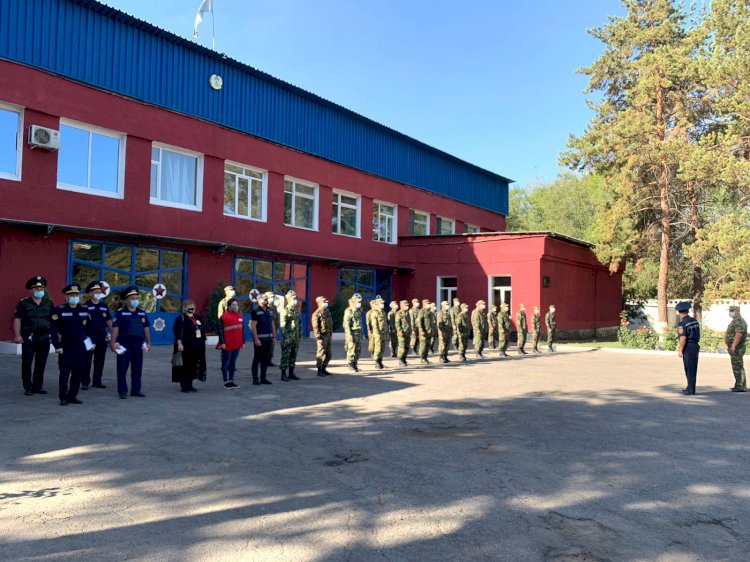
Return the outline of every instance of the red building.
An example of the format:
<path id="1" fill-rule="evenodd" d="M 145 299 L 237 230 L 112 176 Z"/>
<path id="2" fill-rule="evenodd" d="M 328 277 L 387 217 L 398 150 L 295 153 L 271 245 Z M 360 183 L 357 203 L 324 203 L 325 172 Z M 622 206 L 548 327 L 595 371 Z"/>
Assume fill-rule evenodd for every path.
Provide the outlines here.
<path id="1" fill-rule="evenodd" d="M 621 275 L 611 275 L 596 261 L 588 245 L 559 236 L 499 234 L 504 230 L 509 180 L 441 152 L 311 94 L 98 3 L 87 0 L 7 0 L 9 8 L 0 13 L 0 71 L 0 273 L 5 289 L 0 296 L 0 340 L 11 338 L 11 314 L 29 276 L 46 275 L 55 301 L 66 282 L 104 279 L 113 289 L 138 284 L 160 342 L 171 341 L 171 322 L 183 298 L 194 298 L 204 310 L 218 282 L 234 283 L 247 308 L 249 290 L 297 291 L 306 316 L 315 295 L 347 296 L 356 291 L 367 299 L 379 293 L 386 298 L 441 298 L 451 294 L 446 283 L 454 283 L 463 300 L 508 298 L 512 290 L 514 302 L 558 304 L 561 330 L 588 330 L 616 325 L 621 304 Z M 167 297 L 157 301 L 150 291 L 159 282 L 167 287 Z"/>

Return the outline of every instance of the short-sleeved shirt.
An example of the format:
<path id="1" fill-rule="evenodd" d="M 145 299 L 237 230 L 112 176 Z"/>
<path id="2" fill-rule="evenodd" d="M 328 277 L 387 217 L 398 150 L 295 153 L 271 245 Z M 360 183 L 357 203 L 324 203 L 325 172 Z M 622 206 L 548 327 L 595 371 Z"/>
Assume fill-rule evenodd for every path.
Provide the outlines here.
<path id="1" fill-rule="evenodd" d="M 145 328 L 151 327 L 145 312 L 140 307 L 132 311 L 126 306 L 114 312 L 113 321 L 113 326 L 118 328 L 118 339 L 123 338 L 145 338 Z"/>
<path id="2" fill-rule="evenodd" d="M 265 310 L 259 306 L 254 308 L 251 314 L 251 320 L 257 322 L 256 327 L 256 334 L 259 339 L 268 338 L 273 338 L 273 333 L 274 315 L 272 310 L 269 306 Z"/>
<path id="3" fill-rule="evenodd" d="M 745 342 L 747 335 L 747 322 L 740 316 L 735 316 L 729 324 L 725 333 L 725 342 L 728 346 L 732 344 L 737 333 L 741 334 L 742 338 L 740 341 L 740 345 Z"/>
<path id="4" fill-rule="evenodd" d="M 688 344 L 692 343 L 697 344 L 700 342 L 700 323 L 694 318 L 690 316 L 687 316 L 678 323 L 678 336 L 686 338 Z"/>
<path id="5" fill-rule="evenodd" d="M 38 305 L 30 296 L 19 301 L 13 317 L 21 320 L 21 334 L 25 341 L 30 336 L 37 338 L 48 338 L 50 334 L 52 313 L 54 305 L 51 299 L 44 297 Z"/>
<path id="6" fill-rule="evenodd" d="M 107 327 L 107 322 L 111 320 L 111 314 L 108 306 L 104 302 L 94 303 L 93 301 L 89 301 L 84 305 L 88 310 L 91 318 L 90 323 L 92 332 L 100 334 L 106 331 Z"/>

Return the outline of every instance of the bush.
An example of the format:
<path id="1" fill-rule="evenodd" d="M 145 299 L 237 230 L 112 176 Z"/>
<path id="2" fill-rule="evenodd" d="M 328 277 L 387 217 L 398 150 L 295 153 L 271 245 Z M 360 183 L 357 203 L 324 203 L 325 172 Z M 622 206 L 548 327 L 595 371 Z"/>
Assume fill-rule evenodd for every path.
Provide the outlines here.
<path id="1" fill-rule="evenodd" d="M 679 341 L 679 335 L 677 329 L 669 327 L 665 331 L 662 335 L 660 346 L 661 349 L 669 351 L 676 351 L 678 347 Z"/>
<path id="2" fill-rule="evenodd" d="M 204 316 L 206 324 L 206 329 L 209 334 L 215 334 L 218 332 L 219 320 L 217 314 L 219 302 L 225 298 L 224 288 L 227 284 L 224 280 L 220 280 L 213 290 L 209 298 L 208 309 Z"/>
<path id="3" fill-rule="evenodd" d="M 339 294 L 333 303 L 329 305 L 332 318 L 333 328 L 334 332 L 339 332 L 343 331 L 343 318 L 345 310 L 348 306 L 348 302 Z"/>
<path id="4" fill-rule="evenodd" d="M 651 350 L 655 350 L 659 342 L 659 338 L 658 334 L 648 327 L 642 327 L 632 330 L 625 326 L 621 325 L 618 334 L 618 340 L 624 347 L 629 348 Z"/>

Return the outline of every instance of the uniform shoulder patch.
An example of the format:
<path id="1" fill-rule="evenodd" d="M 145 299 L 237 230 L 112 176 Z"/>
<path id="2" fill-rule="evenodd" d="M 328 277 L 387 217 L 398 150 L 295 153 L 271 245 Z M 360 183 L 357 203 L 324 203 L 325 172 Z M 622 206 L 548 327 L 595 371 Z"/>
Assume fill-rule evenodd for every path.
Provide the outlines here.
<path id="1" fill-rule="evenodd" d="M 60 317 L 56 314 L 54 314 L 51 316 L 52 320 L 58 320 L 59 318 Z"/>
<path id="2" fill-rule="evenodd" d="M 680 326 L 678 329 L 679 334 L 683 334 L 684 333 L 684 329 L 683 326 Z"/>

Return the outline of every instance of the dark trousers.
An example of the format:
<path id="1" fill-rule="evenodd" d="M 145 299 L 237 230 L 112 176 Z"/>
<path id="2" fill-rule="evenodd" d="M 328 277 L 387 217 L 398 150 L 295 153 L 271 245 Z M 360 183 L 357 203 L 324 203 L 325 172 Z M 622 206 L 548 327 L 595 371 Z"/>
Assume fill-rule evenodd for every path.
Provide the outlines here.
<path id="1" fill-rule="evenodd" d="M 236 363 L 240 350 L 222 350 L 221 355 L 221 369 L 224 382 L 227 382 L 235 379 Z"/>
<path id="2" fill-rule="evenodd" d="M 683 360 L 684 368 L 687 380 L 687 386 L 686 390 L 690 393 L 695 393 L 699 353 L 699 344 L 688 342 L 683 349 Z"/>
<path id="3" fill-rule="evenodd" d="M 50 344 L 49 337 L 42 339 L 35 339 L 29 342 L 25 341 L 22 344 L 22 382 L 25 390 L 42 390 L 43 384 L 44 372 L 49 354 Z M 32 373 L 32 364 L 33 366 L 33 376 Z"/>
<path id="4" fill-rule="evenodd" d="M 90 385 L 92 381 L 91 371 L 93 363 L 93 384 L 98 385 L 102 384 L 103 370 L 108 346 L 106 340 L 106 334 L 101 334 L 91 338 L 96 347 L 92 350 L 87 352 L 86 363 L 82 380 L 82 384 L 86 386 Z"/>
<path id="5" fill-rule="evenodd" d="M 273 340 L 270 338 L 260 338 L 261 346 L 255 345 L 254 350 L 254 355 L 251 369 L 252 373 L 252 377 L 254 382 L 258 381 L 258 366 L 260 366 L 260 381 L 265 381 L 267 380 L 266 376 L 267 368 L 271 358 L 271 353 L 273 345 Z"/>
<path id="6" fill-rule="evenodd" d="M 183 365 L 179 370 L 179 381 L 182 389 L 188 389 L 193 388 L 193 380 L 197 379 L 201 366 L 201 360 L 202 354 L 200 348 L 190 347 L 185 347 L 182 353 L 183 357 Z"/>
<path id="7" fill-rule="evenodd" d="M 117 356 L 117 378 L 118 394 L 128 394 L 127 374 L 129 367 L 131 371 L 132 393 L 139 393 L 141 390 L 141 382 L 143 362 L 143 351 L 142 346 L 144 342 L 142 338 L 130 339 L 123 338 L 118 340 L 121 345 L 126 348 L 125 352 Z"/>
<path id="8" fill-rule="evenodd" d="M 62 347 L 63 353 L 58 356 L 59 374 L 59 399 L 69 401 L 76 400 L 85 367 L 87 353 L 83 342 L 63 342 Z"/>

